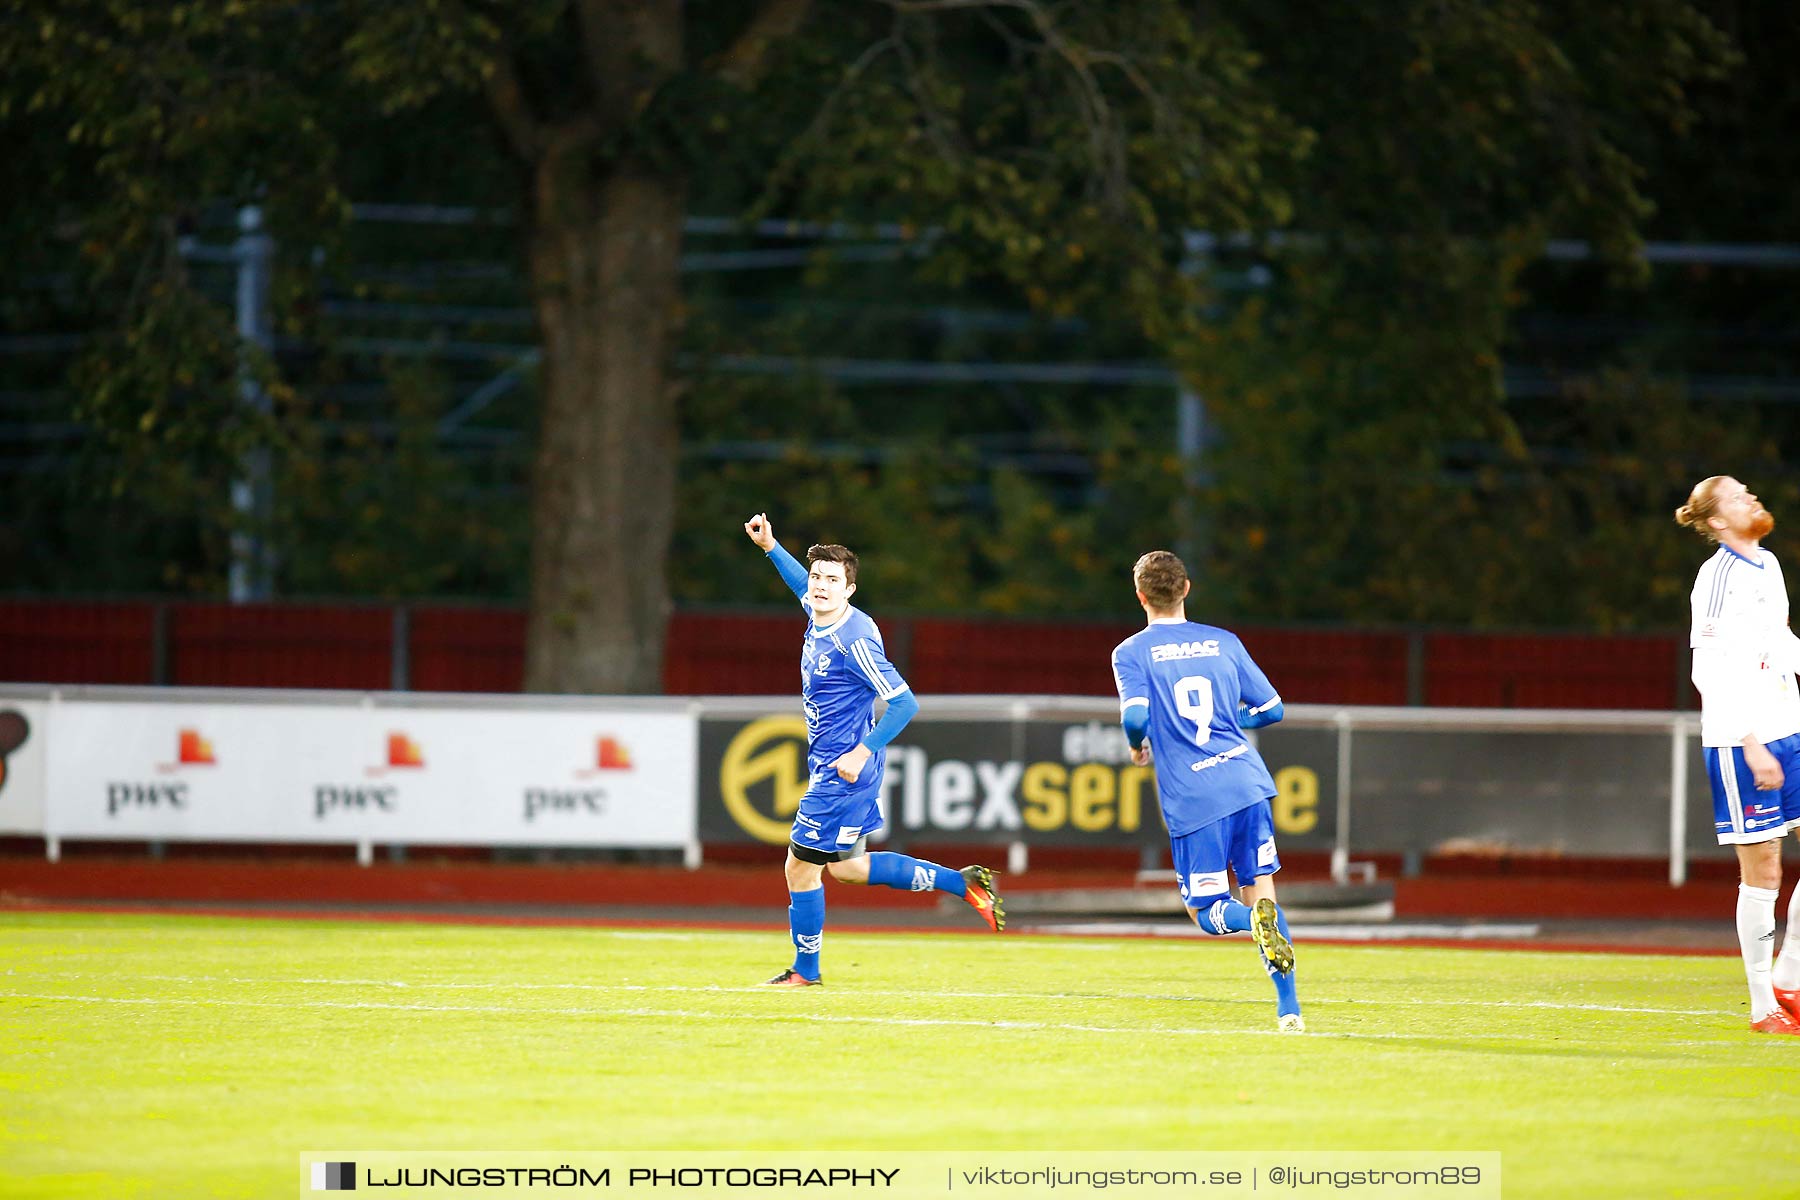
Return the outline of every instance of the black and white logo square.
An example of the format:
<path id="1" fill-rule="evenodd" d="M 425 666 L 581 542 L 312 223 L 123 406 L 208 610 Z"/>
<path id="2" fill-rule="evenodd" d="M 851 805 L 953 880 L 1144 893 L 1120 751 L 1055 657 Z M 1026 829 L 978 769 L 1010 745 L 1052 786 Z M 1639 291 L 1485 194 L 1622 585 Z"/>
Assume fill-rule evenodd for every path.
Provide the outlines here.
<path id="1" fill-rule="evenodd" d="M 318 1191 L 356 1190 L 356 1166 L 354 1162 L 316 1162 L 311 1165 L 311 1180 L 312 1190 Z"/>

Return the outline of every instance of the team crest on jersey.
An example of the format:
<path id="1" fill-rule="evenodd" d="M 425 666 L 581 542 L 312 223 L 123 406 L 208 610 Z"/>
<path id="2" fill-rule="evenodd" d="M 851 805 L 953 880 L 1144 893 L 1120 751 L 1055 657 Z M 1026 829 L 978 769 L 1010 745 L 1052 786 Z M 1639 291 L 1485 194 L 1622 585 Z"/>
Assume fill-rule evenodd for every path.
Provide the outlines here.
<path id="1" fill-rule="evenodd" d="M 831 657 L 828 653 L 821 652 L 816 658 L 814 673 L 821 676 L 826 674 L 830 665 Z"/>
<path id="2" fill-rule="evenodd" d="M 1156 645 L 1151 648 L 1151 657 L 1153 662 L 1160 662 L 1202 657 L 1215 657 L 1221 654 L 1219 643 L 1215 638 L 1202 641 L 1194 641 Z"/>

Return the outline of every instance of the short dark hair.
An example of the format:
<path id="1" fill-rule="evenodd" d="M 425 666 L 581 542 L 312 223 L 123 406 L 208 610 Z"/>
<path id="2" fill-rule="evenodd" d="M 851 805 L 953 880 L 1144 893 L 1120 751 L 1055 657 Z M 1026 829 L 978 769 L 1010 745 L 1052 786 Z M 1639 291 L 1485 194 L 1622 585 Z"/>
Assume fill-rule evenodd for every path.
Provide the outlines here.
<path id="1" fill-rule="evenodd" d="M 1146 553 L 1138 559 L 1133 569 L 1133 581 L 1136 589 L 1152 607 L 1160 611 L 1173 610 L 1184 598 L 1189 577 L 1181 559 L 1170 551 L 1157 550 Z"/>
<path id="2" fill-rule="evenodd" d="M 857 580 L 858 563 L 857 556 L 844 546 L 835 544 L 819 544 L 809 547 L 807 554 L 809 569 L 812 564 L 823 561 L 841 564 L 844 568 L 846 584 L 853 587 Z"/>

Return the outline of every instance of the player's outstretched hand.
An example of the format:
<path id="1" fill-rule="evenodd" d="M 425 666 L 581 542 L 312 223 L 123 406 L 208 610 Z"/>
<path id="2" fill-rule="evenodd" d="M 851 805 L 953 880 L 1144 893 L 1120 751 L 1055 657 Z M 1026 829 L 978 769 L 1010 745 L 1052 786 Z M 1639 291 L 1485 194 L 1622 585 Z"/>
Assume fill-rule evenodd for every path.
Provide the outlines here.
<path id="1" fill-rule="evenodd" d="M 1131 760 L 1133 764 L 1141 767 L 1150 765 L 1152 758 L 1151 744 L 1147 739 L 1138 747 L 1131 750 Z"/>
<path id="2" fill-rule="evenodd" d="M 774 548 L 775 542 L 770 523 L 765 513 L 758 513 L 745 523 L 744 530 L 754 543 L 766 552 Z"/>

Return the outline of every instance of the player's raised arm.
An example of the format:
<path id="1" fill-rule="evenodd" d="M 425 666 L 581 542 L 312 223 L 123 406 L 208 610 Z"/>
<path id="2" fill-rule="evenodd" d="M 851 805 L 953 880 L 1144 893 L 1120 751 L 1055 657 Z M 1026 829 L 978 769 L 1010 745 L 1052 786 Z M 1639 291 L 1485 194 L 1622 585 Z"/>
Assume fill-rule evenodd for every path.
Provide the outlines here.
<path id="1" fill-rule="evenodd" d="M 751 517 L 744 525 L 744 531 L 758 547 L 767 552 L 773 549 L 777 544 L 772 531 L 772 525 L 764 512 Z"/>
<path id="2" fill-rule="evenodd" d="M 744 524 L 744 531 L 756 545 L 764 551 L 775 566 L 782 579 L 804 604 L 807 595 L 808 579 L 806 568 L 782 547 L 773 535 L 771 524 L 765 513 L 757 513 Z"/>

